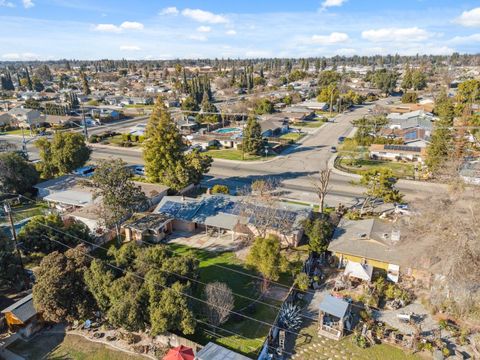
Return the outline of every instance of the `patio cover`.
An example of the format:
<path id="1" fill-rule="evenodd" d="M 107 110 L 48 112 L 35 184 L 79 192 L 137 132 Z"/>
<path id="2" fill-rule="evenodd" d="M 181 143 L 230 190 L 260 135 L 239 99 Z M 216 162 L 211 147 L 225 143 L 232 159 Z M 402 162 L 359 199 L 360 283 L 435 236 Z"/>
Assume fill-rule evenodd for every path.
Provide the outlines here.
<path id="1" fill-rule="evenodd" d="M 341 299 L 334 297 L 330 295 L 326 295 L 323 300 L 319 305 L 319 309 L 325 313 L 329 314 L 341 319 L 347 315 L 347 311 L 349 307 L 349 303 Z"/>
<path id="2" fill-rule="evenodd" d="M 170 349 L 163 359 L 164 360 L 194 360 L 195 357 L 192 349 L 188 347 L 181 345 L 180 346 Z"/>
<path id="3" fill-rule="evenodd" d="M 361 279 L 362 280 L 368 281 L 370 282 L 372 278 L 373 268 L 372 266 L 368 265 L 367 264 L 363 265 L 357 262 L 349 261 L 348 260 L 344 273 L 345 275 L 350 276 Z"/>

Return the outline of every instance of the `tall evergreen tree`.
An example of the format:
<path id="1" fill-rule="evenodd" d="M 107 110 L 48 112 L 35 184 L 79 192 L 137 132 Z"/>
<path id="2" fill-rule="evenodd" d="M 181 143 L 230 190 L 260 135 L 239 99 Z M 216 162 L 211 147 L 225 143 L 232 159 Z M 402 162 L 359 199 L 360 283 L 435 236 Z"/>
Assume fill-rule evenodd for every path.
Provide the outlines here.
<path id="1" fill-rule="evenodd" d="M 88 80 L 85 73 L 83 71 L 81 74 L 82 88 L 84 95 L 90 95 L 91 93 L 91 91 L 89 85 Z"/>
<path id="2" fill-rule="evenodd" d="M 245 127 L 243 133 L 243 141 L 242 145 L 243 147 L 243 151 L 250 154 L 260 154 L 262 150 L 263 146 L 263 140 L 262 136 L 261 127 L 257 120 L 255 116 L 251 115 L 248 119 Z"/>

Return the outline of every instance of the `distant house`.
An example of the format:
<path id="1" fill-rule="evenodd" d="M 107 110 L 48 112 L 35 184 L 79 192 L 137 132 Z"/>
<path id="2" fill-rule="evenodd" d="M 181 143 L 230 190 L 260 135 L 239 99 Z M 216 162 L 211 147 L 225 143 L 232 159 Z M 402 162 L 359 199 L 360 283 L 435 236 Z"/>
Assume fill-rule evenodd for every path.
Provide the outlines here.
<path id="1" fill-rule="evenodd" d="M 424 134 L 423 138 L 429 137 L 433 128 L 433 123 L 435 119 L 433 114 L 420 110 L 416 111 L 408 112 L 400 114 L 401 113 L 391 113 L 387 115 L 388 122 L 389 122 L 386 128 L 391 129 L 402 129 L 400 130 L 419 128 L 424 130 Z M 408 138 L 411 140 L 413 138 Z"/>
<path id="2" fill-rule="evenodd" d="M 314 111 L 311 110 L 304 107 L 298 106 L 291 106 L 284 109 L 281 114 L 286 117 L 289 121 L 293 123 L 306 121 L 314 119 L 316 115 Z"/>
<path id="3" fill-rule="evenodd" d="M 5 112 L 6 113 L 0 113 L 0 126 L 3 126 L 10 125 L 15 122 L 15 118 L 11 115 Z"/>
<path id="4" fill-rule="evenodd" d="M 463 182 L 474 185 L 480 185 L 480 159 L 475 159 L 477 160 L 473 160 L 465 162 L 462 167 L 459 173 L 460 173 L 461 178 L 465 181 Z"/>
<path id="5" fill-rule="evenodd" d="M 356 220 L 352 220 L 342 219 L 336 229 L 329 245 L 328 250 L 338 259 L 340 267 L 346 266 L 349 261 L 371 266 L 375 268 L 387 271 L 389 278 L 393 281 L 398 281 L 400 265 L 403 259 L 401 253 L 395 250 L 400 238 L 400 231 L 391 223 L 382 219 L 372 218 L 374 219 Z"/>
<path id="6" fill-rule="evenodd" d="M 61 126 L 70 125 L 74 123 L 80 124 L 82 122 L 82 118 L 78 116 L 66 116 L 50 115 L 46 115 L 45 122 L 52 126 L 56 126 L 63 125 Z"/>
<path id="7" fill-rule="evenodd" d="M 32 294 L 30 294 L 1 311 L 5 318 L 9 331 L 16 332 L 25 337 L 29 337 L 44 327 L 41 315 L 37 313 L 34 307 Z"/>
<path id="8" fill-rule="evenodd" d="M 274 137 L 283 134 L 287 133 L 289 130 L 289 121 L 285 116 L 280 113 L 280 114 L 265 115 L 259 123 L 261 127 L 263 137 Z"/>
<path id="9" fill-rule="evenodd" d="M 23 108 L 21 107 L 17 107 L 12 109 L 8 112 L 14 119 L 14 125 L 25 128 L 35 127 L 46 121 L 45 120 L 45 116 L 41 114 L 41 112 L 37 110 Z"/>
<path id="10" fill-rule="evenodd" d="M 182 134 L 191 134 L 196 131 L 199 127 L 198 123 L 196 122 L 195 118 L 187 117 L 185 120 L 183 119 L 176 122 L 176 125 Z"/>
<path id="11" fill-rule="evenodd" d="M 372 144 L 369 148 L 369 152 L 370 158 L 375 159 L 381 159 L 395 161 L 404 160 L 423 163 L 426 157 L 426 147 L 418 146 L 410 146 L 414 144 L 408 145 L 409 144 L 403 145 L 377 144 Z"/>
<path id="12" fill-rule="evenodd" d="M 326 294 L 319 306 L 318 334 L 334 340 L 339 340 L 344 334 L 345 330 L 351 330 L 352 325 L 351 308 L 350 310 L 351 305 L 345 300 L 331 296 L 332 295 Z"/>
<path id="13" fill-rule="evenodd" d="M 195 360 L 249 360 L 249 358 L 212 342 L 209 342 L 206 346 L 196 353 Z"/>
<path id="14" fill-rule="evenodd" d="M 315 100 L 309 100 L 293 105 L 293 107 L 302 107 L 306 108 L 310 110 L 319 111 L 327 111 L 329 108 L 329 104 L 324 102 L 319 102 Z"/>

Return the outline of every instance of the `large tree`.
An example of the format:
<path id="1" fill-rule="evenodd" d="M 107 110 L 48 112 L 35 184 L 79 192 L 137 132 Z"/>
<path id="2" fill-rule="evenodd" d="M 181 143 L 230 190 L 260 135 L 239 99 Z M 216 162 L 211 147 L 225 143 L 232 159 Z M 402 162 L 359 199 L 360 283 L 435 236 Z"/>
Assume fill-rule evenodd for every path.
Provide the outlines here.
<path id="1" fill-rule="evenodd" d="M 15 249 L 13 241 L 7 238 L 3 231 L 0 231 L 0 287 L 6 286 L 12 288 L 21 289 L 24 285 L 24 277 L 22 273 L 22 269 L 21 264 Z"/>
<path id="2" fill-rule="evenodd" d="M 70 173 L 75 169 L 84 165 L 89 160 L 91 151 L 87 146 L 82 134 L 70 132 L 57 132 L 51 141 L 45 138 L 41 138 L 35 142 L 35 146 L 40 150 L 39 153 L 40 158 L 39 169 L 44 178 L 50 178 L 56 176 Z"/>
<path id="3" fill-rule="evenodd" d="M 219 282 L 214 282 L 206 284 L 204 291 L 204 297 L 206 302 L 204 305 L 204 311 L 209 323 L 213 326 L 216 327 L 224 323 L 228 320 L 230 314 L 234 307 L 234 297 L 232 291 L 227 284 Z"/>
<path id="4" fill-rule="evenodd" d="M 313 220 L 309 219 L 304 224 L 305 235 L 307 236 L 309 240 L 308 245 L 310 252 L 314 252 L 320 254 L 326 251 L 329 243 L 329 239 L 332 233 L 332 225 L 326 220 L 321 218 L 317 218 Z"/>
<path id="5" fill-rule="evenodd" d="M 92 178 L 92 183 L 94 187 L 94 198 L 100 200 L 99 215 L 106 227 L 111 228 L 115 228 L 118 238 L 120 235 L 120 224 L 130 215 L 135 211 L 142 210 L 147 204 L 147 199 L 140 186 L 137 186 L 131 179 L 131 174 L 123 160 L 118 159 L 106 160 L 100 161 Z"/>
<path id="6" fill-rule="evenodd" d="M 400 202 L 403 197 L 399 190 L 394 187 L 397 182 L 397 178 L 393 174 L 392 170 L 386 168 L 370 169 L 363 173 L 359 183 L 367 187 L 365 192 L 366 198 L 362 210 L 368 205 L 375 206 L 375 201 L 381 200 L 386 203 Z"/>
<path id="7" fill-rule="evenodd" d="M 33 290 L 33 299 L 36 310 L 41 312 L 44 319 L 48 321 L 59 322 L 66 320 L 70 322 L 91 317 L 95 308 L 95 302 L 84 281 L 84 273 L 88 268 L 90 264 L 90 259 L 88 256 L 88 250 L 84 245 L 80 245 L 75 248 L 67 250 L 65 253 L 54 252 L 46 256 L 42 261 L 36 273 L 36 280 Z"/>
<path id="8" fill-rule="evenodd" d="M 251 115 L 248 119 L 245 127 L 243 131 L 243 140 L 242 145 L 244 153 L 255 154 L 260 154 L 263 148 L 263 141 L 261 127 L 257 120 L 255 116 Z"/>
<path id="9" fill-rule="evenodd" d="M 280 273 L 282 270 L 286 269 L 286 260 L 281 251 L 281 247 L 280 240 L 274 236 L 269 236 L 265 238 L 259 237 L 255 239 L 246 259 L 246 265 L 260 272 L 264 279 L 263 287 L 265 291 L 270 281 L 275 281 L 279 279 Z"/>
<path id="10" fill-rule="evenodd" d="M 13 193 L 23 193 L 28 191 L 39 181 L 39 175 L 34 166 L 26 161 L 23 157 L 16 153 L 9 152 L 0 154 L 0 188 L 2 192 Z"/>
<path id="11" fill-rule="evenodd" d="M 175 190 L 179 190 L 192 183 L 198 183 L 204 173 L 208 171 L 212 162 L 211 157 L 196 151 L 186 155 L 184 151 L 185 147 L 180 134 L 174 122 L 160 97 L 155 104 L 151 117 L 148 122 L 146 132 L 146 139 L 143 144 L 144 148 L 145 169 L 147 176 L 150 181 L 163 183 Z"/>
<path id="12" fill-rule="evenodd" d="M 37 253 L 48 254 L 54 251 L 64 252 L 67 249 L 53 240 L 59 241 L 70 246 L 75 246 L 82 240 L 90 241 L 89 229 L 82 223 L 71 220 L 64 220 L 57 214 L 39 215 L 34 217 L 19 231 L 18 240 L 20 242 L 25 253 Z"/>

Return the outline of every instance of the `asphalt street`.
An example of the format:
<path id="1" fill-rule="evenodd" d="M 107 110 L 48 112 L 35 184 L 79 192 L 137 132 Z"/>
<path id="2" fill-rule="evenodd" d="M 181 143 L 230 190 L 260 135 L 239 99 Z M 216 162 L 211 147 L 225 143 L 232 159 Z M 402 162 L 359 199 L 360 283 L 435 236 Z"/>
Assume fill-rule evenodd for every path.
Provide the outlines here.
<path id="1" fill-rule="evenodd" d="M 352 131 L 351 121 L 367 114 L 374 104 L 356 107 L 353 111 L 337 115 L 334 121 L 328 122 L 305 137 L 300 144 L 285 151 L 282 155 L 270 160 L 251 162 L 234 162 L 226 160 L 215 160 L 203 183 L 210 186 L 217 183 L 226 184 L 232 189 L 241 189 L 257 179 L 274 179 L 282 192 L 285 198 L 313 203 L 317 200 L 312 184 L 319 172 L 334 155 L 330 150 L 331 146 L 336 146 L 340 136 L 348 136 Z M 331 174 L 329 193 L 326 200 L 327 204 L 334 205 L 340 203 L 352 205 L 361 201 L 364 188 L 358 185 L 352 184 L 357 180 L 350 175 L 335 172 Z M 128 164 L 143 164 L 142 155 L 140 149 L 124 148 L 117 148 L 110 146 L 93 145 L 92 159 L 122 158 Z M 437 193 L 446 191 L 446 187 L 442 185 L 400 180 L 397 185 L 408 201 L 420 198 L 427 198 Z M 139 118 L 120 123 L 89 129 L 90 133 L 95 133 L 106 129 L 117 130 L 130 127 L 138 123 L 145 122 L 147 118 Z M 36 150 L 31 141 L 26 145 L 31 159 L 39 157 Z M 16 143 L 21 148 L 21 137 L 5 136 L 0 137 Z M 389 99 L 383 99 L 380 103 L 385 103 Z"/>

